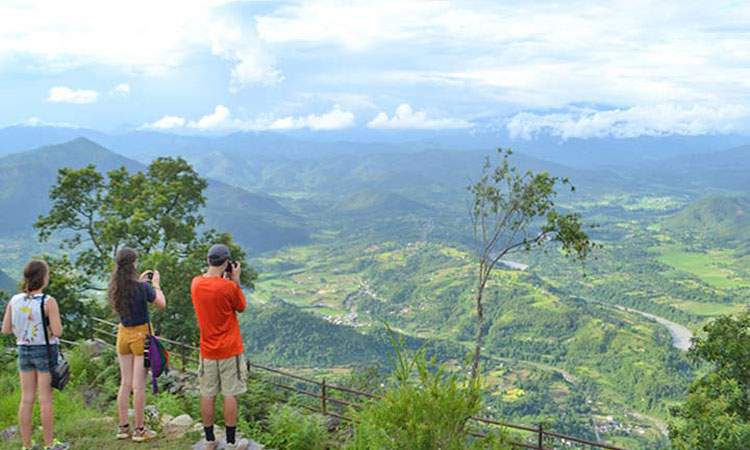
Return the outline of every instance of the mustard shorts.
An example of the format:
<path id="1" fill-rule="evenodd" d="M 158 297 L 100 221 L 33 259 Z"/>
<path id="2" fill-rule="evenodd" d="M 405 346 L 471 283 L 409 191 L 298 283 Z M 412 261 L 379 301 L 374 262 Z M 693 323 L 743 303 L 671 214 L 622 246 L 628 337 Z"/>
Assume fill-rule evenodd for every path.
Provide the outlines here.
<path id="1" fill-rule="evenodd" d="M 247 391 L 248 369 L 244 355 L 241 354 L 234 357 L 218 360 L 214 360 L 201 358 L 199 372 L 199 381 L 200 393 L 202 397 L 215 397 L 220 393 L 225 397 L 232 397 L 240 395 Z"/>
<path id="2" fill-rule="evenodd" d="M 144 354 L 145 340 L 148 333 L 148 325 L 145 324 L 133 327 L 126 327 L 120 324 L 118 328 L 117 341 L 117 353 L 125 355 L 130 354 L 137 356 L 143 356 Z"/>

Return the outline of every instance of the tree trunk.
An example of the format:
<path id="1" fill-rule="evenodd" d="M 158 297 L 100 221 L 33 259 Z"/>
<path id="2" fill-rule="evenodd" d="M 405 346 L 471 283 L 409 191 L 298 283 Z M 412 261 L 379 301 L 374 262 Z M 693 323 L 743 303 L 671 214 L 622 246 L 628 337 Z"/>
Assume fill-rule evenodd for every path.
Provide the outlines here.
<path id="1" fill-rule="evenodd" d="M 476 379 L 478 375 L 481 352 L 483 333 L 483 310 L 482 299 L 484 286 L 480 286 L 478 289 L 476 298 L 477 318 L 477 332 L 475 352 L 473 359 L 471 374 L 472 380 Z"/>

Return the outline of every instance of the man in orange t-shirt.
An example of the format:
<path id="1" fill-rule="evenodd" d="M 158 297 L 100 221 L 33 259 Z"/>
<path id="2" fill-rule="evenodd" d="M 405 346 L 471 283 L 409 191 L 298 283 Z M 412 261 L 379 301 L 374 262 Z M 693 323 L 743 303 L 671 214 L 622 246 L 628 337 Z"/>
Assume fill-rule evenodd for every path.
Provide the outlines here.
<path id="1" fill-rule="evenodd" d="M 244 350 L 237 314 L 245 311 L 246 301 L 240 286 L 241 267 L 239 263 L 231 261 L 229 249 L 225 245 L 219 244 L 210 248 L 207 260 L 209 267 L 207 273 L 193 278 L 191 286 L 191 295 L 200 330 L 200 360 L 199 379 L 201 398 L 201 413 L 206 438 L 204 446 L 204 450 L 215 450 L 218 445 L 214 433 L 214 421 L 215 399 L 220 392 L 223 397 L 227 443 L 226 450 L 246 450 L 250 444 L 246 439 L 235 442 L 238 407 L 237 396 L 247 392 L 247 365 L 243 354 Z"/>

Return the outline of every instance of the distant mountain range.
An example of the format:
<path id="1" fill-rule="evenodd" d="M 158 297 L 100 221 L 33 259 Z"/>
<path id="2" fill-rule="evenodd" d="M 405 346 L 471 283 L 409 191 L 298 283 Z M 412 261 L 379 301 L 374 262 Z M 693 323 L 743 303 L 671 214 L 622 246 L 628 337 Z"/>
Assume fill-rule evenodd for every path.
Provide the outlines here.
<path id="1" fill-rule="evenodd" d="M 33 150 L 13 154 L 0 158 L 0 235 L 23 232 L 33 232 L 33 224 L 40 214 L 46 213 L 51 205 L 49 198 L 49 190 L 56 178 L 58 169 L 64 167 L 80 168 L 88 164 L 94 164 L 100 171 L 107 171 L 124 166 L 132 171 L 144 170 L 146 166 L 136 161 L 119 155 L 85 138 L 78 138 L 67 143 L 43 147 Z M 206 193 L 207 200 L 204 213 L 207 226 L 230 232 L 238 242 L 254 251 L 262 251 L 289 244 L 306 242 L 307 234 L 303 219 L 291 213 L 267 195 L 255 194 L 211 178 Z"/>
<path id="2" fill-rule="evenodd" d="M 125 156 L 142 161 L 149 161 L 155 156 L 178 154 L 189 158 L 199 158 L 218 150 L 234 155 L 235 152 L 263 163 L 268 157 L 277 158 L 306 159 L 350 154 L 357 155 L 388 152 L 415 152 L 432 149 L 473 150 L 490 151 L 500 146 L 513 148 L 527 155 L 578 168 L 596 168 L 629 165 L 700 153 L 709 153 L 750 144 L 750 137 L 734 135 L 668 136 L 647 136 L 631 138 L 617 138 L 561 139 L 557 137 L 542 136 L 529 140 L 513 139 L 500 127 L 472 130 L 429 131 L 397 130 L 376 132 L 368 129 L 354 129 L 314 133 L 302 130 L 287 132 L 238 132 L 222 136 L 181 135 L 144 130 L 108 133 L 83 128 L 15 125 L 0 129 L 0 155 L 63 142 L 79 137 L 85 137 Z"/>

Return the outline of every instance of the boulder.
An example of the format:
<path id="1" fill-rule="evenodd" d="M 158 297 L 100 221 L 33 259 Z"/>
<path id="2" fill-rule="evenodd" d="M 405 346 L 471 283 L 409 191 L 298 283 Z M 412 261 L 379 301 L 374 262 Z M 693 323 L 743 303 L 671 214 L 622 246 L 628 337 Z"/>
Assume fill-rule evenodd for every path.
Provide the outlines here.
<path id="1" fill-rule="evenodd" d="M 2 430 L 2 440 L 5 441 L 12 439 L 18 435 L 19 434 L 19 430 L 17 426 L 11 426 Z"/>

